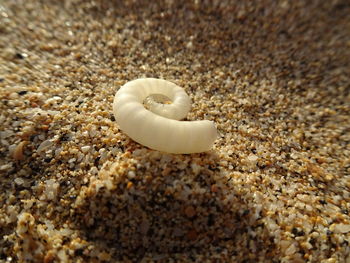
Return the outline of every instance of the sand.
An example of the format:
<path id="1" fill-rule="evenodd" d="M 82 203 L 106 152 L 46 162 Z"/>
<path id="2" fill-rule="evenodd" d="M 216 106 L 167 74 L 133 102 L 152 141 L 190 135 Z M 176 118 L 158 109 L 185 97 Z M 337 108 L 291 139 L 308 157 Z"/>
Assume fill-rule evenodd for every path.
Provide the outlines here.
<path id="1" fill-rule="evenodd" d="M 348 1 L 271 1 L 171 1 L 67 1 L 1 0 L 0 8 L 0 262 L 325 262 L 350 262 L 350 94 L 350 6 Z M 112 112 L 113 95 L 125 82 L 142 77 L 163 78 L 183 87 L 192 99 L 192 108 L 186 120 L 213 120 L 216 124 L 219 135 L 212 149 L 206 153 L 174 155 L 151 150 L 133 141 L 119 129 Z"/>

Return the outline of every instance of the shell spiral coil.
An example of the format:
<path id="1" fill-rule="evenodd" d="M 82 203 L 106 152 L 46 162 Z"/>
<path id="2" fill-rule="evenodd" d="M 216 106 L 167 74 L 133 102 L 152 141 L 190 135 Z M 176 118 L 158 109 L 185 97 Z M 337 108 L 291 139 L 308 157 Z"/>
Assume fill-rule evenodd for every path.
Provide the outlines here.
<path id="1" fill-rule="evenodd" d="M 121 130 L 135 141 L 152 149 L 169 153 L 185 154 L 202 152 L 210 150 L 217 136 L 217 131 L 215 127 L 214 122 L 206 120 L 196 121 L 179 121 L 186 116 L 190 109 L 190 99 L 183 89 L 175 84 L 165 80 L 152 78 L 142 78 L 128 82 L 119 89 L 115 96 L 113 104 L 113 111 L 117 122 Z M 150 103 L 149 110 L 144 107 L 144 101 L 151 96 L 159 94 L 165 96 L 171 100 L 171 104 Z"/>

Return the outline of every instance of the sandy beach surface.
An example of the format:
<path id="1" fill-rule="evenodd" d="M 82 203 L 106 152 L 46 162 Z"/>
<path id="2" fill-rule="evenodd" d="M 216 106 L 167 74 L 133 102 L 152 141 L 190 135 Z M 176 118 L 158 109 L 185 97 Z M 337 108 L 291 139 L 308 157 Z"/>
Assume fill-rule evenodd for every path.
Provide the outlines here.
<path id="1" fill-rule="evenodd" d="M 0 262 L 298 262 L 350 263 L 350 4 L 348 0 L 276 1 L 272 0 L 236 1 L 181 0 L 147 1 L 68 0 L 64 1 L 0 0 Z M 120 130 L 112 112 L 112 104 L 115 93 L 125 82 L 142 77 L 162 78 L 183 87 L 192 100 L 192 109 L 185 120 L 213 120 L 219 134 L 211 151 L 194 154 L 168 154 L 152 150 L 133 141 Z"/>

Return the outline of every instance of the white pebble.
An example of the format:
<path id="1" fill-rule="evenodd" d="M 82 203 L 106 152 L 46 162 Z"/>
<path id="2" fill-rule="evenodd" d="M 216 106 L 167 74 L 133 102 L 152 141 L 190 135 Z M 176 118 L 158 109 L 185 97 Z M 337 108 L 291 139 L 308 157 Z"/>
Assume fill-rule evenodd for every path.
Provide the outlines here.
<path id="1" fill-rule="evenodd" d="M 192 163 L 191 165 L 192 171 L 193 171 L 195 175 L 199 174 L 200 170 L 201 172 L 202 167 L 201 166 L 196 164 L 197 163 Z"/>
<path id="2" fill-rule="evenodd" d="M 54 96 L 54 97 L 47 99 L 45 102 L 49 104 L 57 101 L 61 101 L 62 99 L 62 98 L 58 96 Z"/>
<path id="3" fill-rule="evenodd" d="M 136 175 L 134 171 L 129 171 L 128 174 L 128 178 L 131 179 L 135 178 Z"/>
<path id="4" fill-rule="evenodd" d="M 6 164 L 1 166 L 0 167 L 0 171 L 4 171 L 9 169 L 12 168 L 12 164 Z"/>
<path id="5" fill-rule="evenodd" d="M 24 182 L 25 181 L 21 178 L 18 178 L 14 179 L 14 182 L 18 185 L 22 185 Z"/>
<path id="6" fill-rule="evenodd" d="M 53 142 L 50 140 L 46 140 L 42 142 L 37 149 L 37 151 L 38 153 L 44 151 L 53 145 Z"/>
<path id="7" fill-rule="evenodd" d="M 190 41 L 186 44 L 186 48 L 191 49 L 193 48 L 193 44 L 192 41 Z"/>
<path id="8" fill-rule="evenodd" d="M 248 160 L 252 162 L 256 162 L 258 160 L 258 156 L 252 154 L 248 156 Z"/>
<path id="9" fill-rule="evenodd" d="M 91 146 L 82 146 L 81 149 L 83 153 L 86 153 L 90 150 Z"/>
<path id="10" fill-rule="evenodd" d="M 53 200 L 56 198 L 58 191 L 59 185 L 60 184 L 55 181 L 57 180 L 51 179 L 45 181 L 46 186 L 45 189 L 46 200 Z"/>
<path id="11" fill-rule="evenodd" d="M 336 224 L 334 228 L 334 232 L 336 233 L 340 233 L 344 234 L 350 232 L 350 224 L 346 224 L 342 223 L 340 224 Z"/>

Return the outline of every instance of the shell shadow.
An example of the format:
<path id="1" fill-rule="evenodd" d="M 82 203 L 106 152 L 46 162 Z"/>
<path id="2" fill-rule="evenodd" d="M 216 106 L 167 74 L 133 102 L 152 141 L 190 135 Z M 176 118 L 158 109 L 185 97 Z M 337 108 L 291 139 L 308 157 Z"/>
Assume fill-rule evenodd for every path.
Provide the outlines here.
<path id="1" fill-rule="evenodd" d="M 231 251 L 240 242 L 239 249 L 230 252 L 229 258 L 237 258 L 255 259 L 257 255 L 250 253 L 255 250 L 266 255 L 273 247 L 273 242 L 267 245 L 269 238 L 263 224 L 259 223 L 259 216 L 254 207 L 250 207 L 241 197 L 241 190 L 235 189 L 235 185 L 230 184 L 230 180 L 221 174 L 217 166 L 218 157 L 213 153 L 189 155 L 171 155 L 148 150 L 135 150 L 133 154 L 128 154 L 128 161 L 117 161 L 109 167 L 102 170 L 97 177 L 91 178 L 90 183 L 81 189 L 80 194 L 76 201 L 73 220 L 76 226 L 89 241 L 101 247 L 108 248 L 115 260 L 125 259 L 137 262 L 146 257 L 161 259 L 167 258 L 171 255 L 181 255 L 182 259 L 190 260 L 211 251 L 218 254 L 230 247 Z"/>

